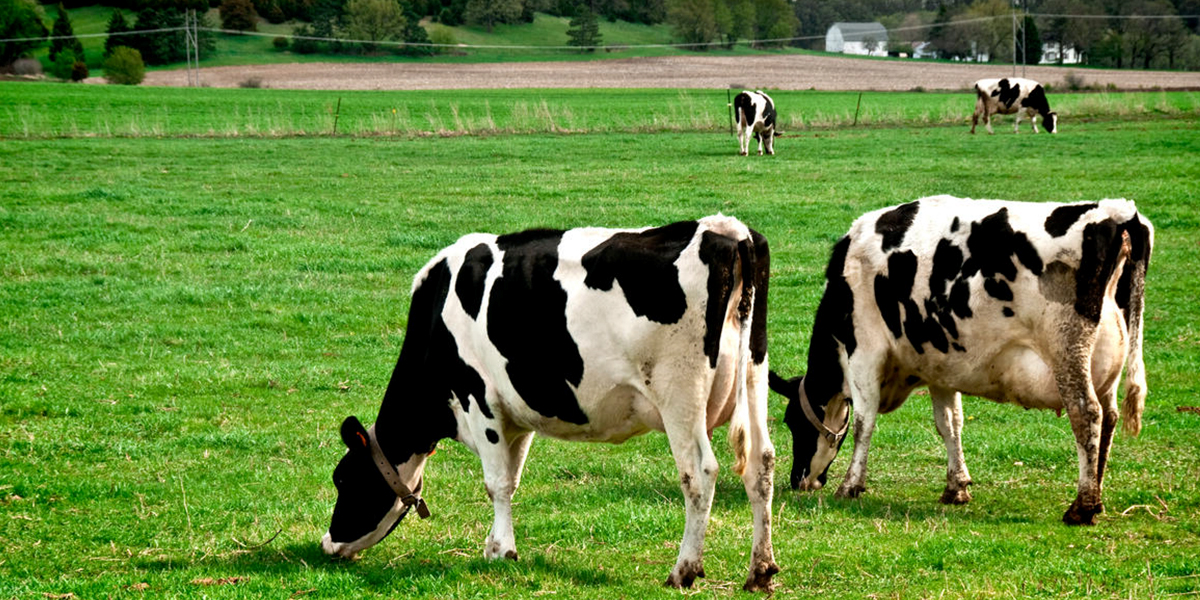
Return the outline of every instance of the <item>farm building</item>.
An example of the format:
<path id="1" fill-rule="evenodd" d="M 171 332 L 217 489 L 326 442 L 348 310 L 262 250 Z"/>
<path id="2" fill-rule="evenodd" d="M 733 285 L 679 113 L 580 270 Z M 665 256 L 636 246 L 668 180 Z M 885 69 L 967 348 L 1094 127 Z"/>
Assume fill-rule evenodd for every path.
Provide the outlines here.
<path id="1" fill-rule="evenodd" d="M 888 36 L 887 30 L 879 22 L 852 23 L 848 22 L 839 22 L 833 24 L 827 31 L 825 45 L 825 51 L 830 52 L 875 56 L 887 56 Z"/>

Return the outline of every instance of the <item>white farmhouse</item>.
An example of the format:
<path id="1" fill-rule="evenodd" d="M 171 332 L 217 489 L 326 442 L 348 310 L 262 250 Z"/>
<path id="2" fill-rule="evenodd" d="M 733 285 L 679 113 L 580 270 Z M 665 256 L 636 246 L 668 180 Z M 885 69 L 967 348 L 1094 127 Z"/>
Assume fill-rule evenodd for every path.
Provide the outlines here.
<path id="1" fill-rule="evenodd" d="M 878 22 L 861 23 L 839 22 L 833 24 L 827 31 L 825 43 L 825 51 L 831 52 L 875 56 L 887 56 L 888 36 L 887 30 Z"/>

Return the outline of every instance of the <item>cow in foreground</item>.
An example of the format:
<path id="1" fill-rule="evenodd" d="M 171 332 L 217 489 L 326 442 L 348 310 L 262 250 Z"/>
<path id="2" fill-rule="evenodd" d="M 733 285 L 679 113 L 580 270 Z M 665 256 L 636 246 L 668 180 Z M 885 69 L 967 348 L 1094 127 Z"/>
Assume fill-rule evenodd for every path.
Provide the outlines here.
<path id="1" fill-rule="evenodd" d="M 766 240 L 735 219 L 719 215 L 650 229 L 533 230 L 506 235 L 470 234 L 438 253 L 415 277 L 405 339 L 375 424 L 367 431 L 353 415 L 343 422 L 340 434 L 348 450 L 332 475 L 338 495 L 329 529 L 321 543 L 326 553 L 349 557 L 381 541 L 414 506 L 427 515 L 421 494 L 425 463 L 441 439 L 457 439 L 481 459 L 486 489 L 494 508 L 494 521 L 484 548 L 485 557 L 517 559 L 510 506 L 534 432 L 568 440 L 618 443 L 651 430 L 666 431 L 685 499 L 686 521 L 678 558 L 666 584 L 685 588 L 704 575 L 702 552 L 718 467 L 709 439 L 715 427 L 729 422 L 729 438 L 752 509 L 754 525 L 747 590 L 769 590 L 776 571 L 770 533 L 774 451 L 766 426 L 767 364 L 766 314 L 769 253 Z"/>
<path id="2" fill-rule="evenodd" d="M 1044 89 L 1038 82 L 1022 78 L 1003 78 L 1001 79 L 981 79 L 974 84 L 977 99 L 970 132 L 974 134 L 978 120 L 982 116 L 989 134 L 994 133 L 991 124 L 991 116 L 995 114 L 1014 114 L 1014 133 L 1019 132 L 1019 124 L 1022 111 L 1028 116 L 1034 133 L 1039 132 L 1035 117 L 1040 116 L 1045 130 L 1050 133 L 1057 133 L 1057 113 L 1050 110 Z"/>
<path id="3" fill-rule="evenodd" d="M 820 489 L 848 427 L 853 404 L 855 448 L 839 497 L 858 497 L 865 489 L 867 457 L 877 415 L 897 409 L 915 387 L 928 386 L 937 429 L 949 455 L 947 482 L 941 502 L 968 503 L 970 478 L 963 457 L 961 392 L 1026 407 L 1067 412 L 1079 455 L 1078 494 L 1062 519 L 1068 524 L 1091 524 L 1102 509 L 1101 485 L 1117 418 L 1117 386 L 1124 365 L 1124 428 L 1131 435 L 1139 434 L 1146 390 L 1142 351 L 1144 281 L 1153 243 L 1153 225 L 1127 200 L 1069 204 L 1005 202 L 936 196 L 869 213 L 856 220 L 848 233 L 834 246 L 808 349 L 806 376 L 788 380 L 771 373 L 771 388 L 790 399 L 784 419 L 793 434 L 792 488 Z"/>
<path id="4" fill-rule="evenodd" d="M 763 155 L 765 146 L 766 155 L 774 155 L 773 143 L 775 135 L 776 115 L 774 104 L 771 98 L 766 94 L 760 91 L 743 91 L 734 98 L 734 110 L 737 127 L 740 155 L 744 156 L 748 155 L 750 139 L 752 135 L 758 142 L 758 155 Z"/>

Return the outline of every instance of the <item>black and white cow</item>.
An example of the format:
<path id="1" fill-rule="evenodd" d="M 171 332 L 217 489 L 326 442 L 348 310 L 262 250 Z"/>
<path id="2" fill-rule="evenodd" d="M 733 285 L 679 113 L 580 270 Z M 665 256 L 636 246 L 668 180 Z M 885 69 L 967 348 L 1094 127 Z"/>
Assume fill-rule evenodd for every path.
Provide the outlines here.
<path id="1" fill-rule="evenodd" d="M 790 483 L 794 488 L 819 489 L 844 437 L 853 404 L 855 449 L 838 497 L 856 497 L 865 490 L 866 462 L 877 415 L 897 409 L 915 387 L 928 386 L 937 428 L 948 453 L 948 475 L 942 503 L 968 503 L 970 478 L 963 457 L 961 392 L 1031 408 L 1066 409 L 1079 454 L 1078 496 L 1062 518 L 1067 524 L 1091 524 L 1102 508 L 1101 485 L 1116 422 L 1118 382 L 1125 367 L 1123 414 L 1127 433 L 1139 433 L 1146 389 L 1142 352 L 1142 320 L 1145 276 L 1153 243 L 1153 225 L 1127 200 L 1069 204 L 969 200 L 940 195 L 862 215 L 834 247 L 808 350 L 806 376 L 786 381 L 772 373 L 771 388 L 791 399 L 784 418 L 792 432 L 794 457 Z"/>
<path id="2" fill-rule="evenodd" d="M 752 135 L 759 142 L 758 155 L 763 155 L 765 146 L 766 155 L 774 155 L 773 143 L 775 135 L 776 117 L 775 107 L 771 98 L 761 91 L 743 91 L 734 98 L 734 110 L 737 126 L 740 155 L 744 156 L 748 155 L 750 139 Z"/>
<path id="3" fill-rule="evenodd" d="M 991 124 L 991 115 L 996 114 L 1014 114 L 1014 132 L 1018 132 L 1021 113 L 1026 113 L 1030 120 L 1034 133 L 1038 132 L 1035 117 L 1040 115 L 1045 130 L 1050 133 L 1058 133 L 1057 113 L 1050 110 L 1044 89 L 1038 82 L 1022 78 L 1003 78 L 999 79 L 981 79 L 974 84 L 977 100 L 972 120 L 971 134 L 975 133 L 976 126 L 981 115 L 989 133 L 994 133 Z"/>
<path id="4" fill-rule="evenodd" d="M 374 425 L 369 432 L 352 416 L 344 421 L 341 434 L 348 450 L 333 473 L 339 496 L 322 546 L 326 553 L 350 557 L 382 540 L 419 500 L 425 462 L 441 439 L 458 439 L 480 457 L 488 493 L 494 505 L 494 521 L 483 552 L 487 558 L 517 558 L 510 504 L 534 433 L 570 440 L 618 443 L 651 430 L 667 433 L 685 499 L 686 522 L 678 558 L 666 584 L 686 588 L 703 575 L 702 549 L 719 467 L 709 441 L 715 427 L 729 422 L 729 440 L 752 507 L 754 526 L 747 590 L 769 590 L 776 566 L 770 535 L 774 450 L 766 427 L 767 363 L 766 315 L 769 256 L 767 240 L 733 218 L 718 215 L 649 229 L 532 230 L 508 235 L 470 234 L 438 253 L 415 277 L 404 344 Z"/>

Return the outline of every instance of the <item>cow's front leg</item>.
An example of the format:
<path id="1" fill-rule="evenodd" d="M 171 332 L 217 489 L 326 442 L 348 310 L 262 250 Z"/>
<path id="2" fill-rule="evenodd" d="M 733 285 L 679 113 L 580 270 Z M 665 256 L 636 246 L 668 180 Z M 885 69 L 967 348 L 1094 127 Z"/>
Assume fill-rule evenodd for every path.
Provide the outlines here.
<path id="1" fill-rule="evenodd" d="M 718 465 L 706 432 L 703 415 L 664 414 L 664 424 L 680 478 L 680 485 L 683 493 L 686 513 L 685 528 L 676 564 L 664 585 L 678 588 L 691 586 L 695 578 L 705 576 L 702 562 L 704 540 L 714 491 Z"/>
<path id="2" fill-rule="evenodd" d="M 962 432 L 963 418 L 961 396 L 957 391 L 951 389 L 931 386 L 930 391 L 936 427 L 946 446 L 948 466 L 946 486 L 940 501 L 945 504 L 967 504 L 972 498 L 968 488 L 972 482 L 966 466 L 962 446 Z"/>
<path id="3" fill-rule="evenodd" d="M 773 127 L 764 132 L 766 153 L 768 155 L 774 155 L 773 142 L 774 144 L 774 131 Z"/>
<path id="4" fill-rule="evenodd" d="M 1057 385 L 1065 406 L 1077 444 L 1079 467 L 1079 477 L 1076 498 L 1063 516 L 1064 523 L 1071 525 L 1095 525 L 1095 515 L 1103 511 L 1099 475 L 1099 460 L 1102 435 L 1102 411 L 1100 402 L 1093 389 L 1086 359 L 1082 359 L 1056 371 Z"/>
<path id="5" fill-rule="evenodd" d="M 520 479 L 524 463 L 533 435 L 527 431 L 509 439 L 492 429 L 487 429 L 486 439 L 476 441 L 483 468 L 487 492 L 493 503 L 494 521 L 485 544 L 484 554 L 486 558 L 493 559 L 503 558 L 517 560 L 518 554 L 516 549 L 511 510 L 512 498 Z"/>
<path id="6" fill-rule="evenodd" d="M 1019 133 L 1019 127 L 1020 117 L 1023 111 L 1017 111 L 1014 115 L 1014 134 Z"/>
<path id="7" fill-rule="evenodd" d="M 878 413 L 880 389 L 878 380 L 868 375 L 856 377 L 851 386 L 855 418 L 854 429 L 855 445 L 851 462 L 844 480 L 835 495 L 841 498 L 858 498 L 865 490 L 867 461 L 871 439 Z M 865 366 L 851 368 L 856 373 L 866 373 L 871 374 L 879 372 L 877 368 Z"/>

